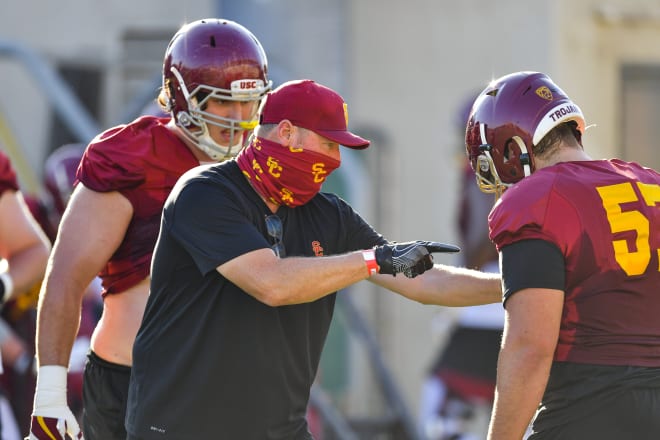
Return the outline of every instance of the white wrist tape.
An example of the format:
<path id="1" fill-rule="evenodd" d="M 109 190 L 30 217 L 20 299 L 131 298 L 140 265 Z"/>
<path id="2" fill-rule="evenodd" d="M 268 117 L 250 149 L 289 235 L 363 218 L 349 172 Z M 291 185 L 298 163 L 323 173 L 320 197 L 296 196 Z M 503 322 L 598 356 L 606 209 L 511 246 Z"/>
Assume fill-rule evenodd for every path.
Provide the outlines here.
<path id="1" fill-rule="evenodd" d="M 40 367 L 39 366 L 34 401 L 34 408 L 67 407 L 67 367 L 56 365 L 47 365 Z"/>
<path id="2" fill-rule="evenodd" d="M 5 272 L 0 272 L 0 280 L 4 286 L 4 294 L 2 298 L 0 298 L 0 304 L 5 302 L 10 299 L 13 292 L 14 285 L 11 277 L 7 271 L 3 271 Z"/>

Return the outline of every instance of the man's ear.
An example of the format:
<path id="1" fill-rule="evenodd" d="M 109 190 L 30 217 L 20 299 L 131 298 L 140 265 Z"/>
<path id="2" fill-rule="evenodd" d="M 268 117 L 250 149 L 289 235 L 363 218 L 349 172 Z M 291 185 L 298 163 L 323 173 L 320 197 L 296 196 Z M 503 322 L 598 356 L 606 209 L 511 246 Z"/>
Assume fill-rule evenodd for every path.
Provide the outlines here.
<path id="1" fill-rule="evenodd" d="M 290 120 L 284 119 L 278 123 L 277 128 L 277 133 L 278 141 L 281 145 L 286 146 L 290 145 L 293 134 L 294 127 Z"/>

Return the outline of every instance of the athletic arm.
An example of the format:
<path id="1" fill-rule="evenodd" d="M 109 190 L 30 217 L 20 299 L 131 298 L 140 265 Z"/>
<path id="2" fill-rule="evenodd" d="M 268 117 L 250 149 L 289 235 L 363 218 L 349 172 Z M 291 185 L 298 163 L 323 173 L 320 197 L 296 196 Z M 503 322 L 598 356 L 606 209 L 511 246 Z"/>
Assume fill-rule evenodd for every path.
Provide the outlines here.
<path id="1" fill-rule="evenodd" d="M 564 296 L 561 290 L 541 288 L 527 288 L 514 293 L 506 302 L 505 324 L 502 345 L 498 361 L 496 395 L 488 433 L 488 440 L 521 440 L 529 423 L 533 416 L 543 395 L 548 379 L 559 332 Z"/>
<path id="2" fill-rule="evenodd" d="M 5 191 L 0 198 L 0 258 L 7 260 L 8 270 L 13 286 L 13 296 L 29 289 L 37 283 L 43 277 L 50 249 L 50 242 L 32 216 L 20 192 L 10 191 Z"/>
<path id="3" fill-rule="evenodd" d="M 277 258 L 271 249 L 265 248 L 252 251 L 235 258 L 217 267 L 218 272 L 241 289 L 263 303 L 272 306 L 278 306 L 311 302 L 369 277 L 369 272 L 361 251 L 352 252 L 347 254 L 323 257 L 297 257 Z M 400 274 L 396 277 L 406 278 Z M 392 277 L 392 275 L 382 275 Z"/>
<path id="4" fill-rule="evenodd" d="M 499 275 L 464 268 L 435 264 L 433 268 L 414 278 L 406 278 L 402 276 L 393 277 L 389 275 L 376 275 L 368 279 L 380 286 L 398 293 L 409 299 L 425 304 L 448 306 L 467 306 L 502 302 L 501 279 Z"/>
<path id="5" fill-rule="evenodd" d="M 101 193 L 93 191 L 79 183 L 74 192 L 63 217 L 55 244 L 50 257 L 45 279 L 40 295 L 37 320 L 37 353 L 39 365 L 56 365 L 67 366 L 72 346 L 79 327 L 82 299 L 87 288 L 121 243 L 133 213 L 132 204 L 118 192 Z"/>

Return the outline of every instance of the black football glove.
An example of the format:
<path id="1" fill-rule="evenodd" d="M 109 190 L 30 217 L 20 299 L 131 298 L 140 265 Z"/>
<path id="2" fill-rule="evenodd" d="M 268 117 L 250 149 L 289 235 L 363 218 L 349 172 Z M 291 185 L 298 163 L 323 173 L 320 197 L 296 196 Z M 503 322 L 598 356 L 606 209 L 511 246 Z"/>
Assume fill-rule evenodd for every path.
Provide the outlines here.
<path id="1" fill-rule="evenodd" d="M 380 269 L 378 273 L 385 274 L 390 274 L 394 276 L 398 273 L 402 273 L 409 278 L 413 278 L 423 273 L 427 270 L 433 268 L 433 259 L 431 254 L 435 252 L 459 252 L 461 248 L 451 245 L 437 242 L 421 241 L 412 241 L 414 242 L 394 243 L 374 247 L 376 261 Z"/>

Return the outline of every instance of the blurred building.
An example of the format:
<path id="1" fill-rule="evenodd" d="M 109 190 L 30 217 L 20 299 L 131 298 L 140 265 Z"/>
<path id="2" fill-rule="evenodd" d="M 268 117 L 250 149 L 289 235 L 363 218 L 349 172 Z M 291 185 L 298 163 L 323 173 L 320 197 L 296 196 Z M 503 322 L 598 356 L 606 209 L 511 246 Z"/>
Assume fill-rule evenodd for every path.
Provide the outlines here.
<path id="1" fill-rule="evenodd" d="M 454 111 L 468 94 L 485 86 L 488 80 L 516 70 L 540 70 L 550 74 L 581 107 L 591 127 L 585 146 L 595 158 L 617 156 L 660 168 L 660 157 L 653 142 L 660 137 L 660 5 L 657 0 L 541 0 L 531 3 L 526 0 L 406 0 L 152 0 L 107 2 L 75 0 L 16 2 L 0 13 L 0 144 L 12 157 L 27 191 L 39 192 L 43 162 L 52 149 L 69 142 L 86 142 L 96 131 L 133 118 L 157 93 L 162 57 L 170 36 L 185 22 L 215 15 L 235 20 L 250 28 L 265 46 L 275 84 L 291 79 L 311 78 L 337 89 L 348 101 L 351 128 L 375 141 L 367 152 L 344 151 L 344 167 L 332 184 L 383 234 L 398 241 L 421 239 L 456 242 L 454 220 L 459 178 L 460 140 L 455 136 Z M 413 303 L 364 283 L 349 290 L 375 337 L 386 365 L 413 414 L 423 375 L 440 337 L 431 331 L 430 319 L 438 314 L 438 308 Z M 370 415 L 384 406 L 372 364 L 361 345 L 352 339 L 341 315 L 327 348 L 322 378 L 345 413 Z M 454 263 L 449 256 L 437 256 L 437 262 Z M 61 82 L 70 88 L 60 92 Z"/>

